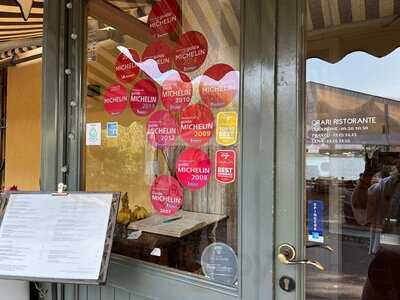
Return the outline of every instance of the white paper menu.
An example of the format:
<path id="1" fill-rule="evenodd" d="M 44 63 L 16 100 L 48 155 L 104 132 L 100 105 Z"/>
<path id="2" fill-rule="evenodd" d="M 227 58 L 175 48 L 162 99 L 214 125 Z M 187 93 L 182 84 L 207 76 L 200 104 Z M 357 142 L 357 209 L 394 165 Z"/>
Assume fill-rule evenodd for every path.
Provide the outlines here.
<path id="1" fill-rule="evenodd" d="M 38 278 L 81 280 L 98 280 L 100 272 L 113 196 L 113 194 L 86 194 L 70 194 L 66 196 L 53 196 L 49 194 L 11 194 L 0 228 L 0 276 Z"/>

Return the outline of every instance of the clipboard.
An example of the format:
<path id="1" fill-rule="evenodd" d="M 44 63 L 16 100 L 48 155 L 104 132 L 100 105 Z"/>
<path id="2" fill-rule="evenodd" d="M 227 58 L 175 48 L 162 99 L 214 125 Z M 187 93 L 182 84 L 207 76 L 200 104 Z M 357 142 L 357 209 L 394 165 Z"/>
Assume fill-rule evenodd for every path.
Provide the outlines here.
<path id="1" fill-rule="evenodd" d="M 7 192 L 0 195 L 0 250 L 3 254 L 0 258 L 0 279 L 4 279 L 67 284 L 105 285 L 107 278 L 114 233 L 121 193 L 63 192 L 64 187 L 59 186 L 58 193 L 30 192 Z M 32 218 L 46 223 L 46 230 L 42 230 L 39 235 L 45 237 L 38 241 L 43 252 L 37 251 L 37 243 L 27 244 L 33 237 L 28 238 L 25 245 L 23 238 L 19 239 L 17 229 L 13 234 L 12 224 L 26 226 L 22 223 L 15 222 L 16 208 L 23 203 L 27 203 L 36 210 L 32 216 L 28 215 L 29 210 L 21 209 L 21 220 Z M 89 229 L 85 232 L 89 238 L 85 241 L 85 235 L 71 239 L 76 241 L 70 242 L 57 237 L 54 233 L 63 232 L 60 228 L 68 223 L 73 224 L 77 220 L 82 222 L 80 229 L 85 227 L 84 220 L 90 220 L 92 209 L 105 218 L 98 222 L 101 228 L 93 236 L 89 236 Z M 7 243 L 10 239 L 11 248 L 17 245 L 17 251 L 21 251 L 18 247 L 22 245 L 34 253 L 34 257 L 40 257 L 24 265 L 25 269 L 21 270 L 21 265 L 12 265 L 13 259 L 12 249 L 7 252 Z M 48 217 L 53 211 L 61 216 L 54 215 L 55 220 L 48 221 Z M 51 207 L 41 211 L 36 208 L 49 203 Z M 88 254 L 95 253 L 93 257 L 77 257 L 82 253 Z M 88 226 L 94 229 L 97 221 L 93 219 Z M 69 253 L 74 245 L 82 245 L 82 249 L 72 249 L 73 254 Z M 66 232 L 73 232 L 74 226 L 70 227 L 64 227 Z M 42 226 L 39 222 L 30 224 L 35 228 Z M 11 261 L 7 262 L 7 253 L 11 257 Z M 88 263 L 78 266 L 79 261 Z M 83 212 L 81 217 L 75 211 Z M 62 246 L 69 244 L 63 251 Z M 40 266 L 36 272 L 35 265 Z M 50 226 L 54 222 L 54 228 Z M 62 216 L 65 213 L 68 217 Z M 26 261 L 30 260 L 25 256 Z M 35 233 L 37 229 L 32 229 Z M 66 213 L 61 211 L 65 209 Z"/>

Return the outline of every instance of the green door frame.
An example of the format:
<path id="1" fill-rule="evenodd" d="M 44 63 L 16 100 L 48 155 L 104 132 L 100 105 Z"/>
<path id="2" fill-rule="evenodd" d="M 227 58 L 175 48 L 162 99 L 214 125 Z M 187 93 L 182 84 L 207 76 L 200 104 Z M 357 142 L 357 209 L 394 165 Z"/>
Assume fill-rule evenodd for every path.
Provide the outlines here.
<path id="1" fill-rule="evenodd" d="M 276 177 L 275 236 L 275 253 L 280 244 L 288 243 L 294 246 L 297 252 L 297 259 L 304 258 L 305 253 L 304 234 L 304 180 L 305 176 L 304 155 L 305 89 L 304 46 L 304 25 L 306 0 L 292 0 L 288 1 L 279 1 L 277 35 L 276 100 L 276 159 L 275 163 Z M 276 283 L 283 275 L 292 277 L 296 282 L 296 291 L 288 293 L 277 287 L 274 300 L 305 300 L 305 267 L 301 265 L 289 266 L 276 262 Z"/>
<path id="2" fill-rule="evenodd" d="M 232 299 L 239 298 L 248 300 L 259 299 L 271 299 L 275 298 L 274 253 L 274 228 L 275 182 L 276 134 L 275 123 L 277 119 L 276 102 L 278 89 L 276 85 L 276 62 L 277 3 L 283 1 L 271 0 L 241 0 L 241 66 L 242 82 L 241 97 L 242 109 L 241 137 L 242 149 L 239 163 L 241 171 L 241 200 L 239 204 L 240 236 L 241 282 L 239 291 L 224 287 L 199 278 L 156 267 L 131 259 L 113 256 L 109 276 L 109 285 L 112 289 L 65 285 L 52 285 L 49 289 L 48 300 L 119 299 L 116 295 L 121 293 L 133 295 L 139 299 L 176 299 L 176 295 L 188 295 L 188 299 Z M 85 63 L 85 29 L 86 21 L 84 0 L 45 1 L 44 77 L 43 134 L 42 190 L 54 190 L 58 181 L 66 182 L 69 190 L 79 190 L 81 186 L 81 156 L 84 127 Z"/>

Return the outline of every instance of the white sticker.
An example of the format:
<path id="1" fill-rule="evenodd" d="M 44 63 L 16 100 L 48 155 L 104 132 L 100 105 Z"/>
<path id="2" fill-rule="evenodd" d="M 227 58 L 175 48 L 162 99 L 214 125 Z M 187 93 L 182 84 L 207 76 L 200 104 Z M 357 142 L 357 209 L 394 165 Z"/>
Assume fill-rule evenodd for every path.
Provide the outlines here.
<path id="1" fill-rule="evenodd" d="M 151 253 L 152 256 L 155 256 L 160 257 L 161 255 L 161 249 L 159 248 L 154 248 L 152 252 Z"/>
<path id="2" fill-rule="evenodd" d="M 130 240 L 135 240 L 139 239 L 142 234 L 142 231 L 141 230 L 137 230 L 135 231 L 134 231 L 129 234 L 128 235 L 127 239 Z"/>
<path id="3" fill-rule="evenodd" d="M 107 122 L 107 137 L 110 138 L 117 138 L 118 136 L 118 122 Z"/>
<path id="4" fill-rule="evenodd" d="M 86 145 L 90 146 L 93 145 L 101 145 L 101 123 L 89 123 L 87 124 L 86 125 Z"/>

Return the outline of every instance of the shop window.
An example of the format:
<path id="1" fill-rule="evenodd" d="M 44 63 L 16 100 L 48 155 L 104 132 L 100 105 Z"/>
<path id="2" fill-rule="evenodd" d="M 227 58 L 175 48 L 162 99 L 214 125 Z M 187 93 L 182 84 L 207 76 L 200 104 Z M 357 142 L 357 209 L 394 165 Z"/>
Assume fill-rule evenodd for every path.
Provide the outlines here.
<path id="1" fill-rule="evenodd" d="M 104 1 L 88 0 L 87 47 L 86 142 L 84 151 L 85 191 L 122 191 L 122 199 L 113 248 L 114 253 L 202 276 L 221 284 L 233 287 L 238 283 L 238 214 L 240 170 L 237 163 L 240 157 L 240 72 L 240 0 L 171 0 L 149 1 Z"/>

